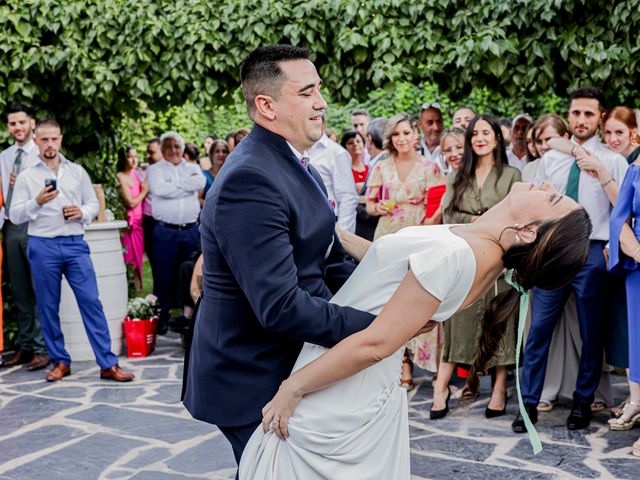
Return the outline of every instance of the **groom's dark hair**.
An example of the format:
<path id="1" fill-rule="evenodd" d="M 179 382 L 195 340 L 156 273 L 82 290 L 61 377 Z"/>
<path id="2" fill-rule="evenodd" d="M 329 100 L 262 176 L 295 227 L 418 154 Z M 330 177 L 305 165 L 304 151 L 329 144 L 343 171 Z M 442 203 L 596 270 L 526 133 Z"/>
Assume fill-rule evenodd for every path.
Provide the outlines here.
<path id="1" fill-rule="evenodd" d="M 311 54 L 310 50 L 290 45 L 269 45 L 258 48 L 250 53 L 243 63 L 240 69 L 240 76 L 242 84 L 243 95 L 246 103 L 249 117 L 252 118 L 255 113 L 255 98 L 259 95 L 267 95 L 277 99 L 280 93 L 281 88 L 287 78 L 280 66 L 281 62 L 310 59 Z"/>

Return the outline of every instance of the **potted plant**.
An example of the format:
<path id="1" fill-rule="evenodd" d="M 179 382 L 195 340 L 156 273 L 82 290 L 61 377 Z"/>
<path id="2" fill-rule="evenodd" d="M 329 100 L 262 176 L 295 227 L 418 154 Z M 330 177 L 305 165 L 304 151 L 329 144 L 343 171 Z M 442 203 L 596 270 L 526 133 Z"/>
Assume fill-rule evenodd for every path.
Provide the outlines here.
<path id="1" fill-rule="evenodd" d="M 128 302 L 128 314 L 123 323 L 128 357 L 145 357 L 151 353 L 155 346 L 159 306 L 157 299 L 154 295 L 150 294 L 145 297 L 139 297 L 132 299 Z"/>

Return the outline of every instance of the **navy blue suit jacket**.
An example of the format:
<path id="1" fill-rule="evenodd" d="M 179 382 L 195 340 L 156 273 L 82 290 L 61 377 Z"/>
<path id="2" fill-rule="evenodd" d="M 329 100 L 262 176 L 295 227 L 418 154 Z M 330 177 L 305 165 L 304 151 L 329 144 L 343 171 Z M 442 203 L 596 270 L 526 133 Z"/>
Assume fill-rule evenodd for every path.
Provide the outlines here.
<path id="1" fill-rule="evenodd" d="M 283 138 L 259 126 L 255 126 L 228 158 L 207 195 L 200 226 L 204 258 L 203 295 L 194 328 L 184 404 L 193 417 L 224 427 L 238 427 L 261 421 L 261 408 L 274 396 L 283 380 L 288 377 L 304 342 L 331 347 L 344 338 L 368 326 L 374 317 L 368 313 L 328 303 L 333 293 L 344 281 L 356 265 L 345 261 L 344 251 L 334 235 L 335 216 L 326 198 L 314 179 L 300 163 Z M 335 239 L 329 258 L 324 259 L 331 240 Z"/>

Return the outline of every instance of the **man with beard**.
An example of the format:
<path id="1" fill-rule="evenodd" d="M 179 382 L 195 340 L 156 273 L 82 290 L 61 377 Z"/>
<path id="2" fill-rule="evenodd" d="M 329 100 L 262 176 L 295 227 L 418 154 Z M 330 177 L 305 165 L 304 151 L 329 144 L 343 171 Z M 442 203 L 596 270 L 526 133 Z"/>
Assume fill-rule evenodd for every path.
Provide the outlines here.
<path id="1" fill-rule="evenodd" d="M 99 204 L 90 179 L 83 167 L 68 160 L 59 153 L 63 136 L 55 120 L 44 120 L 38 124 L 35 130 L 39 156 L 32 166 L 17 177 L 9 218 L 15 224 L 28 223 L 28 242 L 27 255 L 32 272 L 37 298 L 38 311 L 48 351 L 55 367 L 45 375 L 48 382 L 59 381 L 70 374 L 71 357 L 65 348 L 64 339 L 60 324 L 59 311 L 62 275 L 66 278 L 76 298 L 86 332 L 100 368 L 100 378 L 124 382 L 132 380 L 133 375 L 119 368 L 117 356 L 111 351 L 111 342 L 106 318 L 99 298 L 96 277 L 87 243 L 83 240 L 84 228 L 98 214 Z"/>
<path id="2" fill-rule="evenodd" d="M 4 246 L 7 262 L 9 282 L 18 312 L 18 324 L 17 351 L 7 362 L 0 362 L 3 367 L 11 367 L 27 363 L 28 371 L 44 368 L 50 363 L 42 334 L 40 323 L 36 314 L 36 302 L 29 263 L 27 257 L 27 223 L 15 224 L 8 218 L 14 199 L 14 190 L 17 177 L 37 160 L 38 150 L 33 139 L 33 132 L 35 121 L 28 107 L 14 102 L 9 108 L 7 118 L 9 132 L 14 140 L 14 145 L 0 153 L 0 174 L 2 178 L 1 189 L 6 204 L 0 223 L 4 220 L 3 230 Z"/>
<path id="3" fill-rule="evenodd" d="M 605 112 L 604 97 L 601 91 L 595 88 L 581 88 L 572 93 L 568 116 L 573 143 L 568 154 L 555 150 L 549 150 L 540 160 L 535 183 L 540 184 L 544 181 L 552 183 L 558 191 L 577 201 L 586 209 L 593 225 L 588 259 L 582 269 L 567 287 L 556 290 L 533 289 L 533 295 L 530 331 L 525 349 L 521 381 L 522 395 L 526 410 L 534 424 L 537 420 L 537 407 L 542 392 L 550 345 L 554 329 L 572 290 L 575 294 L 581 338 L 583 342 L 571 413 L 567 420 L 567 428 L 571 430 L 583 429 L 590 425 L 591 405 L 600 380 L 603 357 L 604 323 L 604 303 L 607 274 L 603 250 L 609 238 L 609 215 L 617 196 L 617 186 L 622 182 L 628 166 L 624 157 L 611 151 L 599 141 L 596 135 L 601 118 Z M 513 431 L 521 433 L 526 431 L 523 418 L 518 414 L 512 425 Z"/>

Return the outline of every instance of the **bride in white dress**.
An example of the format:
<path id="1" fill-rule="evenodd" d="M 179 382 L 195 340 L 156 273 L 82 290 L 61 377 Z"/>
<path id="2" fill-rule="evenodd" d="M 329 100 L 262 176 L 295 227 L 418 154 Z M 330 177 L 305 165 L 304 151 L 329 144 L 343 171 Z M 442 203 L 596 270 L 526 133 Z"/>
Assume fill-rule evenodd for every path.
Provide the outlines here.
<path id="1" fill-rule="evenodd" d="M 490 287 L 505 268 L 512 268 L 523 287 L 559 288 L 575 275 L 586 259 L 591 226 L 587 213 L 572 200 L 559 194 L 549 183 L 539 187 L 528 184 L 516 184 L 507 197 L 473 224 L 452 226 L 448 225 L 406 228 L 395 234 L 382 237 L 373 244 L 350 236 L 345 238 L 345 249 L 362 262 L 331 302 L 375 313 L 377 317 L 368 328 L 347 338 L 331 349 L 305 343 L 289 378 L 283 382 L 276 396 L 263 408 L 263 425 L 255 431 L 243 453 L 239 470 L 240 480 L 388 479 L 401 480 L 410 478 L 409 432 L 406 391 L 398 386 L 405 341 L 471 304 Z M 479 356 L 474 367 L 480 372 L 497 347 L 501 326 L 515 306 L 518 293 L 513 290 L 497 297 L 485 318 Z"/>

